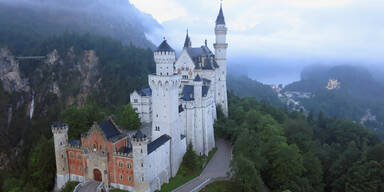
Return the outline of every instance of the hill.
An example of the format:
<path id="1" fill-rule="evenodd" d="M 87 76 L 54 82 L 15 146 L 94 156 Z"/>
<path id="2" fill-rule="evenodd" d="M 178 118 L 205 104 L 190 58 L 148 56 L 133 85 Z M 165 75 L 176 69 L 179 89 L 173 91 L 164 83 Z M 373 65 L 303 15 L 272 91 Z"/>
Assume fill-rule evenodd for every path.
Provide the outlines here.
<path id="1" fill-rule="evenodd" d="M 308 111 L 317 113 L 323 111 L 328 117 L 336 117 L 353 120 L 359 122 L 376 130 L 382 135 L 384 132 L 384 102 L 382 98 L 384 97 L 384 86 L 379 82 L 365 69 L 353 66 L 343 66 L 329 67 L 313 66 L 304 70 L 301 76 L 301 80 L 288 85 L 284 88 L 282 92 L 290 94 L 290 98 L 296 101 Z M 310 95 L 309 97 L 299 97 L 300 93 Z"/>
<path id="2" fill-rule="evenodd" d="M 240 76 L 228 75 L 227 80 L 227 86 L 229 90 L 230 91 L 241 97 L 253 97 L 260 101 L 263 101 L 271 104 L 275 106 L 282 106 L 282 103 L 278 97 L 277 93 L 273 90 L 271 86 L 263 84 L 255 80 L 253 80 L 245 76 Z"/>

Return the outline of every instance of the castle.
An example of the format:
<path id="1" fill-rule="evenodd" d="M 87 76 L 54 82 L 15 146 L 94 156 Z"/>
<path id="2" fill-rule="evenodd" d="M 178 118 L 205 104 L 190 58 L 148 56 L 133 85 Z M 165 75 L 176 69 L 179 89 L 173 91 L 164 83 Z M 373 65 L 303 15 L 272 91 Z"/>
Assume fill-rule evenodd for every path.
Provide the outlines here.
<path id="1" fill-rule="evenodd" d="M 213 125 L 216 118 L 216 107 L 220 105 L 224 113 L 228 115 L 226 80 L 226 52 L 227 48 L 226 37 L 227 31 L 222 6 L 220 8 L 215 27 L 216 43 L 214 44 L 215 54 L 211 52 L 207 45 L 207 40 L 202 47 L 193 47 L 188 32 L 187 33 L 183 49 L 177 59 L 175 50 L 164 40 L 154 52 L 154 57 L 156 64 L 156 73 L 148 76 L 149 88 L 133 92 L 130 96 L 130 102 L 140 117 L 142 124 L 142 129 L 134 133 L 122 132 L 112 119 L 99 123 L 95 123 L 87 133 L 82 134 L 81 139 L 68 142 L 68 125 L 64 123 L 54 123 L 51 128 L 54 136 L 55 151 L 57 174 L 56 185 L 60 189 L 69 181 L 85 182 L 91 180 L 99 181 L 105 190 L 112 187 L 130 191 L 154 191 L 160 189 L 162 184 L 167 183 L 171 177 L 175 176 L 179 168 L 188 143 L 192 143 L 196 153 L 200 155 L 207 155 L 215 146 Z"/>

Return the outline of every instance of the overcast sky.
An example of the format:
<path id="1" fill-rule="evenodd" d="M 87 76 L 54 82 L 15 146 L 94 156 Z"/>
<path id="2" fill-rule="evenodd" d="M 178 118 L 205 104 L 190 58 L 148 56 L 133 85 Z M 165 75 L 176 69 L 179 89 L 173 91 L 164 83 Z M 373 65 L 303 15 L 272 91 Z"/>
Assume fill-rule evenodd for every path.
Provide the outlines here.
<path id="1" fill-rule="evenodd" d="M 228 38 L 229 44 L 228 57 L 232 65 L 244 62 L 249 62 L 256 65 L 265 65 L 265 63 L 258 63 L 266 60 L 271 61 L 272 65 L 285 64 L 287 68 L 293 65 L 299 66 L 309 64 L 322 63 L 329 64 L 363 64 L 368 65 L 380 63 L 384 65 L 384 0 L 223 0 L 224 13 L 229 32 Z M 213 34 L 214 24 L 220 4 L 219 0 L 130 0 L 137 8 L 152 15 L 164 28 L 156 32 L 156 38 L 151 37 L 155 44 L 159 42 L 164 35 L 175 49 L 181 49 L 184 40 L 186 28 L 188 28 L 192 39 L 193 46 L 199 46 L 203 44 L 204 40 L 208 39 L 209 44 L 213 43 L 214 38 Z"/>

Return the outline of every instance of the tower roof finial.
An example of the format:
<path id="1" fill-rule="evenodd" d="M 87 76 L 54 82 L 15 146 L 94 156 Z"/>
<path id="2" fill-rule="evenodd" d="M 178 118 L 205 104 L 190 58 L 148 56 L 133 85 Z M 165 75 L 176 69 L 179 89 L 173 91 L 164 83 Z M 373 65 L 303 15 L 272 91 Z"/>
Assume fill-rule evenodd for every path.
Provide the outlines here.
<path id="1" fill-rule="evenodd" d="M 184 48 L 188 48 L 191 47 L 191 43 L 189 35 L 189 31 L 187 27 L 186 40 L 185 38 Z"/>
<path id="2" fill-rule="evenodd" d="M 216 25 L 217 25 L 221 24 L 219 25 L 225 25 L 225 21 L 222 7 L 222 0 L 221 0 L 219 14 L 216 20 Z"/>

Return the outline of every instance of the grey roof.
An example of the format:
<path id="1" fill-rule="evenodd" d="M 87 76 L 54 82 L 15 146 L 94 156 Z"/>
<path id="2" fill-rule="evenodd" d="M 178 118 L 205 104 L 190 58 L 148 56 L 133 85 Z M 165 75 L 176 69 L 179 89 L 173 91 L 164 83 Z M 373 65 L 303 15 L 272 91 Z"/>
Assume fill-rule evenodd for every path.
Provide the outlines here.
<path id="1" fill-rule="evenodd" d="M 122 135 L 121 132 L 120 132 L 112 121 L 113 120 L 109 119 L 105 121 L 98 124 L 101 129 L 104 133 L 108 140 L 109 139 L 113 139 Z"/>
<path id="2" fill-rule="evenodd" d="M 170 47 L 170 46 L 165 39 L 159 46 L 156 51 L 174 51 L 174 49 Z"/>
<path id="3" fill-rule="evenodd" d="M 132 137 L 138 139 L 146 138 L 146 135 L 141 132 L 141 130 L 138 130 L 134 136 Z"/>
<path id="4" fill-rule="evenodd" d="M 54 127 L 63 127 L 68 126 L 68 124 L 61 122 L 55 122 L 51 125 Z"/>
<path id="5" fill-rule="evenodd" d="M 216 68 L 218 68 L 218 66 L 215 60 L 215 57 L 211 50 L 206 46 L 202 46 L 198 48 L 187 48 L 187 51 L 189 55 L 192 59 L 195 65 L 195 69 L 208 69 L 212 70 Z M 203 63 L 203 59 L 204 57 L 204 61 Z"/>
<path id="6" fill-rule="evenodd" d="M 78 146 L 80 145 L 80 140 L 72 140 L 69 142 L 71 144 L 69 145 Z"/>
<path id="7" fill-rule="evenodd" d="M 151 88 L 145 88 L 141 90 L 140 89 L 139 94 L 142 96 L 152 96 L 152 92 Z"/>
<path id="8" fill-rule="evenodd" d="M 164 144 L 171 139 L 171 137 L 165 134 L 161 136 L 147 145 L 147 153 L 149 154 L 151 153 Z"/>
<path id="9" fill-rule="evenodd" d="M 221 5 L 220 8 L 219 14 L 216 20 L 216 25 L 221 24 L 225 25 L 225 21 L 223 12 L 222 7 Z"/>
<path id="10" fill-rule="evenodd" d="M 196 75 L 196 78 L 195 76 L 194 81 L 202 81 L 199 75 Z"/>
<path id="11" fill-rule="evenodd" d="M 194 100 L 194 86 L 192 85 L 184 85 L 181 95 L 181 99 L 183 99 L 185 101 L 190 101 Z M 209 86 L 207 86 L 203 85 L 202 88 L 202 97 L 205 97 L 207 95 L 209 88 Z"/>

